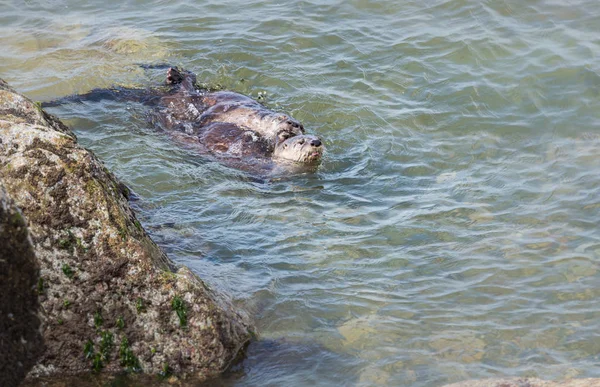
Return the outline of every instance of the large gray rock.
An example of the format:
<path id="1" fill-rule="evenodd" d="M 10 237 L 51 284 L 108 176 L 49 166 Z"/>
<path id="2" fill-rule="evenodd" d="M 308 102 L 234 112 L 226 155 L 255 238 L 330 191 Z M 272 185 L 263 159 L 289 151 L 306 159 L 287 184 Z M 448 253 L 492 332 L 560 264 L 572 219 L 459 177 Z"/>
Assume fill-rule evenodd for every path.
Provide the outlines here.
<path id="1" fill-rule="evenodd" d="M 93 154 L 78 145 L 74 134 L 56 118 L 46 113 L 36 104 L 16 92 L 0 79 L 0 183 L 6 191 L 0 191 L 1 292 L 0 317 L 1 330 L 0 365 L 12 369 L 10 379 L 0 381 L 0 385 L 13 385 L 26 374 L 28 379 L 44 376 L 86 373 L 95 368 L 104 372 L 141 369 L 147 373 L 158 373 L 167 369 L 184 377 L 200 380 L 213 376 L 224 370 L 241 353 L 251 337 L 252 328 L 243 312 L 234 310 L 228 301 L 214 293 L 186 267 L 177 269 L 147 235 L 128 205 L 127 191 Z"/>

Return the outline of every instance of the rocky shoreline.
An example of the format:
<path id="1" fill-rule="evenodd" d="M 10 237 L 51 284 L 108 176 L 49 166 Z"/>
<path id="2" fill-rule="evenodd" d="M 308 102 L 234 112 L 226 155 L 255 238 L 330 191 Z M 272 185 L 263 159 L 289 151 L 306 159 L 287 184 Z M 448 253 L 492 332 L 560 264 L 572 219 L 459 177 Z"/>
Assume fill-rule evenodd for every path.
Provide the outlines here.
<path id="1" fill-rule="evenodd" d="M 0 321 L 2 325 L 0 385 L 10 386 L 44 377 L 97 373 L 104 375 L 126 371 L 165 375 L 172 374 L 187 380 L 201 381 L 221 373 L 240 355 L 253 336 L 253 327 L 245 312 L 234 308 L 226 298 L 213 291 L 189 269 L 175 266 L 146 233 L 128 204 L 128 191 L 92 153 L 78 145 L 75 135 L 56 118 L 0 80 L 0 307 Z"/>

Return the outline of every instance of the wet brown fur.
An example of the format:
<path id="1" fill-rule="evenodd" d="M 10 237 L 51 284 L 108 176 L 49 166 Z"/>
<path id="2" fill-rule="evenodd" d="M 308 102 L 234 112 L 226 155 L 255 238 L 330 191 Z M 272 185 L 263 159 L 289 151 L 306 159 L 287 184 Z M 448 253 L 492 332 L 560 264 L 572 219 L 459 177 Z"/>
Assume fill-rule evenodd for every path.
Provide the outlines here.
<path id="1" fill-rule="evenodd" d="M 248 165 L 256 165 L 257 160 L 267 164 L 273 164 L 278 154 L 288 161 L 314 166 L 319 164 L 323 149 L 321 141 L 315 136 L 305 135 L 303 126 L 297 121 L 286 114 L 272 111 L 250 98 L 240 94 L 228 91 L 204 93 L 195 88 L 195 76 L 191 73 L 170 67 L 167 74 L 167 84 L 174 84 L 174 91 L 161 98 L 155 117 L 157 122 L 175 138 L 179 141 L 222 158 L 245 159 L 249 161 Z M 299 147 L 299 142 L 305 145 Z"/>

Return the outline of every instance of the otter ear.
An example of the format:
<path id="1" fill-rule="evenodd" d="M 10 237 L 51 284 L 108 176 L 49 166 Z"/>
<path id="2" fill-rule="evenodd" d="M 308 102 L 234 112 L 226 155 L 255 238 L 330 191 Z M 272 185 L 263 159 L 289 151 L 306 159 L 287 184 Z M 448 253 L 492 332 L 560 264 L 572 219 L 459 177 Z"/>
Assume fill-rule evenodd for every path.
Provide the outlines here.
<path id="1" fill-rule="evenodd" d="M 170 67 L 167 72 L 167 76 L 166 81 L 167 84 L 178 84 L 182 82 L 183 78 L 183 76 L 180 71 L 179 68 L 175 67 Z"/>

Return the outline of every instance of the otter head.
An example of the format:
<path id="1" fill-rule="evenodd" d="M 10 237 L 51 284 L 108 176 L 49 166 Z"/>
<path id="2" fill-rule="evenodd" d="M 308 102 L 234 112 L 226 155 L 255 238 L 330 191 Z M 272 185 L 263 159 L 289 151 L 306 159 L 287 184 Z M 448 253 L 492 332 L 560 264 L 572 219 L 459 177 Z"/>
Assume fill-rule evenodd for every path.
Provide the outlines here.
<path id="1" fill-rule="evenodd" d="M 273 157 L 276 159 L 286 160 L 306 164 L 316 164 L 320 163 L 324 151 L 324 147 L 321 141 L 317 136 L 300 134 L 286 139 L 277 143 L 274 150 Z"/>
<path id="2" fill-rule="evenodd" d="M 305 129 L 301 123 L 289 116 L 285 114 L 277 114 L 273 119 L 276 129 L 277 137 L 275 141 L 277 144 L 284 141 L 291 137 L 305 134 Z"/>

